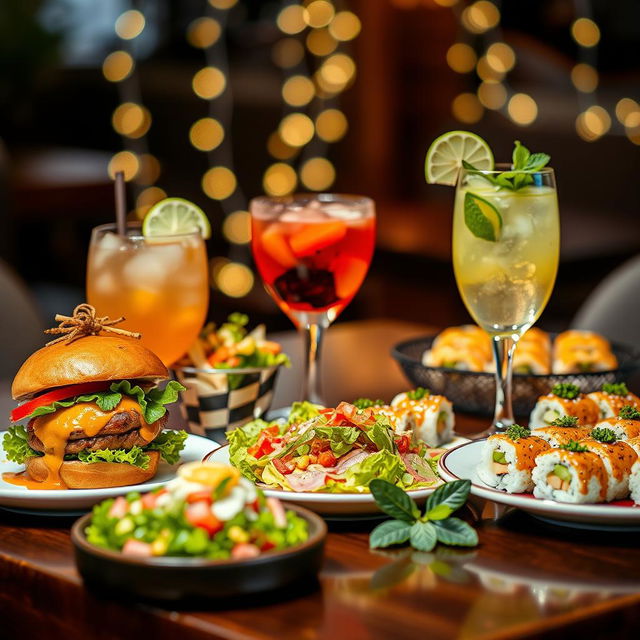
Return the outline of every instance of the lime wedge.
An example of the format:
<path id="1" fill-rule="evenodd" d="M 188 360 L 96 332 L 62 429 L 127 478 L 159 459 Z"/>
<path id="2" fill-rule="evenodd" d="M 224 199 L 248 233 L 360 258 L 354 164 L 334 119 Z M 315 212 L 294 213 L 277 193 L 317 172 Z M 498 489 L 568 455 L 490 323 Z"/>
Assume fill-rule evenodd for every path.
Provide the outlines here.
<path id="1" fill-rule="evenodd" d="M 183 198 L 171 197 L 160 201 L 151 208 L 143 220 L 142 232 L 145 237 L 179 235 L 199 231 L 205 239 L 211 237 L 211 229 L 209 221 L 202 209 L 195 204 Z"/>
<path id="2" fill-rule="evenodd" d="M 425 162 L 425 174 L 427 183 L 455 186 L 463 160 L 469 163 L 479 170 L 492 170 L 494 166 L 494 160 L 492 152 L 487 143 L 476 134 L 465 131 L 450 131 L 436 138 L 427 151 Z"/>
<path id="3" fill-rule="evenodd" d="M 502 226 L 502 218 L 500 214 L 493 204 L 481 197 L 472 193 L 466 192 L 464 202 L 464 218 L 466 226 L 474 236 L 488 241 L 495 242 L 499 239 Z"/>

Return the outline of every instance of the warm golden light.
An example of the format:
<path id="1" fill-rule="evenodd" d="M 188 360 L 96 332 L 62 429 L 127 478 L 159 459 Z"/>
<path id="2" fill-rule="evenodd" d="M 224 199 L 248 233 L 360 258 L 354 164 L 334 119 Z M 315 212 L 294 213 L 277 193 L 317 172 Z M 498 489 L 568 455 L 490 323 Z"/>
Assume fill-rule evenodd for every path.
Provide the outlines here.
<path id="1" fill-rule="evenodd" d="M 482 56 L 478 61 L 476 68 L 476 72 L 480 79 L 486 82 L 499 82 L 503 79 L 505 74 L 494 69 L 489 63 L 487 56 Z"/>
<path id="2" fill-rule="evenodd" d="M 133 103 L 123 103 L 116 108 L 112 116 L 112 127 L 120 134 L 132 138 L 139 138 L 146 134 L 151 125 L 151 116 L 148 110 L 143 106 Z"/>
<path id="3" fill-rule="evenodd" d="M 345 54 L 334 54 L 325 60 L 318 72 L 316 77 L 322 89 L 329 92 L 337 92 L 342 90 L 353 79 L 356 69 L 355 64 L 351 57 Z"/>
<path id="4" fill-rule="evenodd" d="M 447 63 L 452 70 L 458 73 L 467 73 L 473 70 L 476 64 L 477 57 L 473 48 L 467 44 L 461 43 L 454 43 L 448 50 L 446 56 Z"/>
<path id="5" fill-rule="evenodd" d="M 636 145 L 640 145 L 640 127 L 634 127 L 626 129 L 626 134 L 628 138 L 632 143 Z"/>
<path id="6" fill-rule="evenodd" d="M 453 116 L 459 121 L 465 123 L 470 124 L 478 122 L 483 117 L 483 107 L 475 94 L 469 93 L 462 93 L 455 97 L 452 103 L 451 108 Z"/>
<path id="7" fill-rule="evenodd" d="M 435 4 L 436 4 L 443 7 L 451 7 L 457 4 L 459 0 L 434 0 Z"/>
<path id="8" fill-rule="evenodd" d="M 292 4 L 282 9 L 278 15 L 277 20 L 277 24 L 280 30 L 285 33 L 291 35 L 296 34 L 302 31 L 306 28 L 307 24 L 305 21 L 304 10 L 302 6 L 296 4 Z"/>
<path id="9" fill-rule="evenodd" d="M 538 109 L 536 102 L 531 96 L 523 93 L 517 93 L 510 98 L 508 105 L 508 114 L 515 123 L 523 126 L 527 126 L 533 123 L 537 117 Z"/>
<path id="10" fill-rule="evenodd" d="M 230 263 L 230 261 L 228 258 L 221 256 L 215 256 L 209 261 L 209 265 L 210 281 L 212 285 L 218 287 L 217 283 L 219 274 L 223 266 Z"/>
<path id="11" fill-rule="evenodd" d="M 314 125 L 311 119 L 303 113 L 296 112 L 285 116 L 281 122 L 279 128 L 279 134 L 283 141 L 290 146 L 295 147 L 301 147 L 308 143 L 312 138 L 314 134 Z"/>
<path id="12" fill-rule="evenodd" d="M 268 195 L 279 196 L 286 195 L 294 191 L 297 183 L 297 178 L 296 173 L 290 165 L 283 163 L 275 163 L 267 168 L 263 177 L 263 186 L 264 190 Z"/>
<path id="13" fill-rule="evenodd" d="M 597 24 L 592 19 L 582 17 L 578 19 L 572 24 L 571 31 L 574 40 L 581 46 L 589 48 L 597 45 L 600 39 L 600 30 Z"/>
<path id="14" fill-rule="evenodd" d="M 496 26 L 500 19 L 500 13 L 495 4 L 486 0 L 478 0 L 464 10 L 462 14 L 462 24 L 467 30 L 473 33 L 483 33 Z"/>
<path id="15" fill-rule="evenodd" d="M 217 276 L 217 285 L 222 292 L 230 297 L 239 298 L 248 294 L 253 287 L 254 281 L 254 277 L 253 273 L 245 264 L 230 262 L 221 266 Z"/>
<path id="16" fill-rule="evenodd" d="M 119 82 L 125 79 L 132 73 L 134 66 L 134 62 L 132 57 L 129 53 L 119 50 L 108 55 L 104 60 L 102 69 L 104 77 L 111 82 Z"/>
<path id="17" fill-rule="evenodd" d="M 220 24 L 217 20 L 209 17 L 203 17 L 192 21 L 187 30 L 187 40 L 193 47 L 205 49 L 211 46 L 217 42 L 222 32 Z"/>
<path id="18" fill-rule="evenodd" d="M 335 168 L 329 160 L 321 157 L 317 157 L 309 159 L 305 162 L 300 171 L 300 177 L 303 184 L 309 189 L 313 191 L 321 191 L 329 188 L 335 180 L 336 175 Z"/>
<path id="19" fill-rule="evenodd" d="M 267 148 L 270 155 L 279 160 L 285 160 L 293 158 L 298 153 L 300 149 L 299 147 L 293 147 L 285 143 L 281 138 L 279 132 L 275 131 L 269 137 L 267 143 Z"/>
<path id="20" fill-rule="evenodd" d="M 231 242 L 237 244 L 247 244 L 251 238 L 251 217 L 249 211 L 239 210 L 233 212 L 226 217 L 223 223 L 223 235 Z"/>
<path id="21" fill-rule="evenodd" d="M 488 65 L 494 70 L 499 73 L 505 73 L 509 71 L 514 67 L 516 60 L 515 53 L 511 47 L 505 43 L 501 42 L 497 42 L 489 46 L 487 50 L 486 57 Z"/>
<path id="22" fill-rule="evenodd" d="M 640 105 L 634 100 L 630 98 L 623 98 L 617 102 L 615 110 L 616 116 L 619 122 L 627 127 L 636 127 L 640 125 Z"/>
<path id="23" fill-rule="evenodd" d="M 282 90 L 282 97 L 287 104 L 298 107 L 308 104 L 313 98 L 315 94 L 315 85 L 308 77 L 301 75 L 296 75 L 287 79 L 283 85 Z"/>
<path id="24" fill-rule="evenodd" d="M 290 68 L 296 66 L 303 60 L 304 54 L 304 48 L 300 41 L 294 38 L 284 38 L 276 43 L 273 47 L 272 52 L 272 58 L 275 64 L 282 68 Z"/>
<path id="25" fill-rule="evenodd" d="M 144 185 L 153 185 L 158 179 L 161 172 L 161 166 L 159 160 L 154 155 L 146 153 L 148 154 L 142 154 L 139 158 L 139 170 L 135 178 L 136 183 Z"/>
<path id="26" fill-rule="evenodd" d="M 225 10 L 231 8 L 237 4 L 238 0 L 208 0 L 211 6 L 217 9 Z"/>
<path id="27" fill-rule="evenodd" d="M 119 16 L 115 24 L 115 31 L 120 38 L 128 40 L 136 38 L 143 30 L 145 26 L 145 19 L 143 14 L 137 10 L 128 10 Z"/>
<path id="28" fill-rule="evenodd" d="M 191 126 L 189 134 L 189 138 L 192 145 L 196 148 L 202 151 L 210 151 L 218 147 L 222 142 L 224 138 L 224 129 L 221 123 L 213 118 L 208 117 L 200 119 Z"/>
<path id="29" fill-rule="evenodd" d="M 135 212 L 138 219 L 142 220 L 153 205 L 167 197 L 166 191 L 158 187 L 154 186 L 145 189 L 140 193 L 136 200 L 136 208 Z"/>
<path id="30" fill-rule="evenodd" d="M 201 98 L 206 99 L 213 99 L 219 96 L 224 90 L 226 86 L 226 78 L 223 72 L 219 69 L 215 67 L 205 67 L 197 72 L 194 76 L 192 82 L 193 91 Z"/>
<path id="31" fill-rule="evenodd" d="M 576 89 L 584 93 L 590 93 L 596 90 L 599 80 L 597 70 L 589 64 L 583 63 L 579 63 L 574 66 L 571 72 L 571 79 Z"/>
<path id="32" fill-rule="evenodd" d="M 492 110 L 497 110 L 502 108 L 506 102 L 507 98 L 507 91 L 503 84 L 497 83 L 482 82 L 478 87 L 477 94 L 481 104 L 485 107 Z"/>
<path id="33" fill-rule="evenodd" d="M 318 28 L 328 25 L 333 19 L 335 12 L 334 5 L 325 0 L 314 0 L 313 2 L 309 3 L 303 11 L 303 18 L 307 25 L 311 27 Z"/>
<path id="34" fill-rule="evenodd" d="M 110 177 L 114 179 L 117 172 L 123 171 L 125 181 L 129 181 L 136 177 L 140 167 L 139 159 L 134 153 L 127 151 L 122 151 L 115 154 L 111 159 L 108 166 L 108 172 Z"/>
<path id="35" fill-rule="evenodd" d="M 348 41 L 357 37 L 361 29 L 361 22 L 357 15 L 350 11 L 339 11 L 329 25 L 329 32 L 336 40 L 343 41 Z"/>
<path id="36" fill-rule="evenodd" d="M 323 111 L 318 115 L 315 122 L 316 130 L 318 137 L 327 142 L 335 142 L 341 139 L 346 134 L 348 127 L 347 117 L 338 109 L 331 108 Z"/>
<path id="37" fill-rule="evenodd" d="M 309 32 L 306 39 L 306 46 L 311 53 L 319 57 L 329 55 L 335 50 L 338 45 L 338 43 L 325 27 L 320 29 L 314 29 Z"/>
<path id="38" fill-rule="evenodd" d="M 595 105 L 578 115 L 576 122 L 576 131 L 585 141 L 593 141 L 603 136 L 610 129 L 611 123 L 611 119 L 605 108 Z"/>
<path id="39" fill-rule="evenodd" d="M 211 167 L 204 175 L 201 184 L 203 190 L 208 197 L 215 200 L 223 200 L 231 196 L 235 190 L 237 185 L 236 175 L 231 170 L 226 167 L 220 166 Z"/>

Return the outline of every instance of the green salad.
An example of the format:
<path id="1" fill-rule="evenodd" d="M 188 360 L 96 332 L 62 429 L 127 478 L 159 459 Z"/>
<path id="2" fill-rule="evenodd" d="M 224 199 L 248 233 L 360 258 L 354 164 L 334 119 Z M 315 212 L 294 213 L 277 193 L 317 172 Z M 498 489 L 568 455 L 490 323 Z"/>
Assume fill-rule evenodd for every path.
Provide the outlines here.
<path id="1" fill-rule="evenodd" d="M 193 462 L 179 468 L 178 477 L 159 490 L 142 495 L 136 492 L 100 503 L 94 507 L 90 525 L 84 530 L 88 542 L 100 547 L 137 557 L 168 556 L 197 557 L 213 559 L 240 559 L 256 557 L 267 551 L 287 548 L 306 541 L 308 537 L 307 522 L 292 511 L 287 511 L 277 499 L 265 497 L 263 493 L 230 466 L 207 462 Z"/>
<path id="2" fill-rule="evenodd" d="M 228 433 L 230 462 L 247 478 L 264 486 L 298 492 L 363 493 L 368 491 L 369 482 L 375 478 L 386 480 L 406 490 L 434 487 L 442 483 L 436 472 L 436 463 L 443 450 L 429 448 L 423 443 L 414 443 L 411 434 L 396 435 L 381 407 L 374 405 L 363 408 L 344 402 L 334 409 L 328 409 L 305 402 L 294 403 L 288 422 L 268 422 L 256 420 Z"/>

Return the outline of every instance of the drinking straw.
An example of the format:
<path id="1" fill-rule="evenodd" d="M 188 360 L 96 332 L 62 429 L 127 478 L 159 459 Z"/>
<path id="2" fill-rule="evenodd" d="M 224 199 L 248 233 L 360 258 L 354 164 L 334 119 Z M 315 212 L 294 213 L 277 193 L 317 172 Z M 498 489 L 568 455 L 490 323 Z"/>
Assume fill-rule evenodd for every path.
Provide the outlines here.
<path id="1" fill-rule="evenodd" d="M 115 192 L 116 214 L 116 219 L 117 233 L 121 236 L 126 236 L 126 199 L 124 174 L 121 170 L 115 173 L 115 181 L 114 186 Z"/>

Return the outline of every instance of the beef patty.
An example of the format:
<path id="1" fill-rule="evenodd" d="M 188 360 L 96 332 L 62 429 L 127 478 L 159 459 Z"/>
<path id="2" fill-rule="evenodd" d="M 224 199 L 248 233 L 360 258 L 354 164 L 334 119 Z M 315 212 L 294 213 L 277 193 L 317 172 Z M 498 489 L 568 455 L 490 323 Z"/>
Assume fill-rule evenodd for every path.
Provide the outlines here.
<path id="1" fill-rule="evenodd" d="M 123 411 L 115 414 L 96 436 L 89 437 L 82 429 L 74 429 L 69 436 L 65 450 L 65 454 L 76 454 L 80 451 L 85 450 L 94 451 L 102 449 L 129 449 L 136 445 L 141 447 L 147 445 L 148 441 L 143 439 L 140 434 L 141 421 L 139 413 L 132 411 Z M 33 430 L 33 419 L 28 423 L 28 443 L 31 448 L 40 452 L 45 452 L 45 447 Z M 164 427 L 168 419 L 168 412 L 152 425 L 155 438 Z"/>

